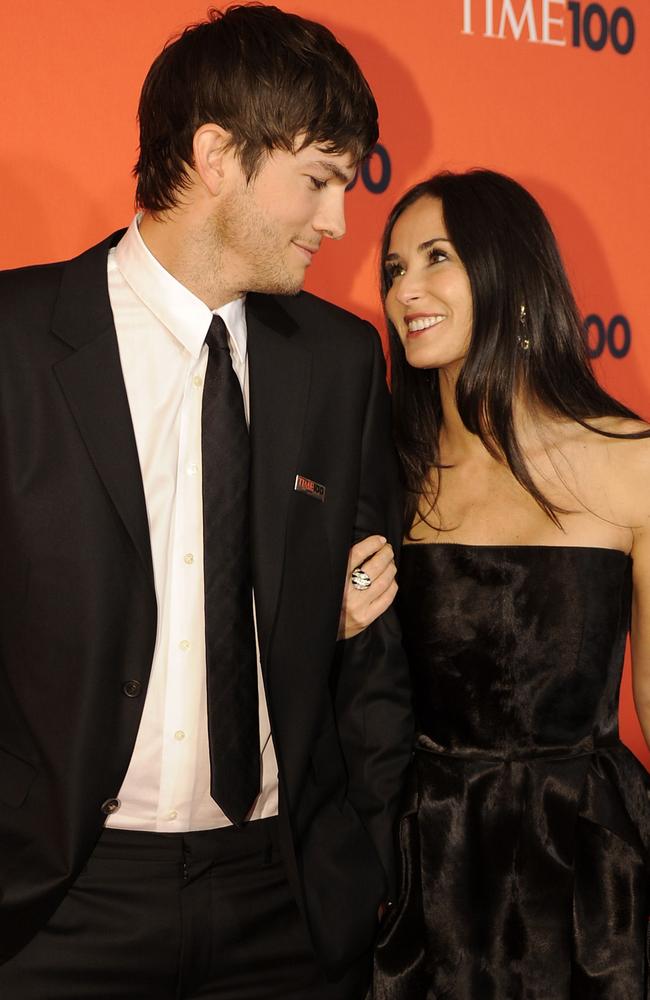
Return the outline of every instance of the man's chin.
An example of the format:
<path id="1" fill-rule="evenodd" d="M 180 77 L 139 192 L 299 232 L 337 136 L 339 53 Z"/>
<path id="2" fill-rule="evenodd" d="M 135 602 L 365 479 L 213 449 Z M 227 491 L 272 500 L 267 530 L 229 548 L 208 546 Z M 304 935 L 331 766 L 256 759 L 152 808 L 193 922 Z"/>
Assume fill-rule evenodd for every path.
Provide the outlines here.
<path id="1" fill-rule="evenodd" d="M 257 273 L 249 285 L 247 291 L 271 295 L 295 296 L 302 291 L 305 281 L 306 267 L 287 267 L 283 271 L 277 270 L 273 273 Z"/>
<path id="2" fill-rule="evenodd" d="M 298 294 L 302 291 L 304 284 L 304 275 L 301 279 L 296 278 L 292 280 L 288 276 L 286 280 L 270 283 L 264 288 L 260 288 L 255 290 L 268 294 L 290 296 L 294 296 Z"/>
<path id="3" fill-rule="evenodd" d="M 304 286 L 306 275 L 306 268 L 301 268 L 299 272 L 294 274 L 288 273 L 286 276 L 285 286 L 283 291 L 278 291 L 277 294 L 296 295 L 300 293 Z"/>

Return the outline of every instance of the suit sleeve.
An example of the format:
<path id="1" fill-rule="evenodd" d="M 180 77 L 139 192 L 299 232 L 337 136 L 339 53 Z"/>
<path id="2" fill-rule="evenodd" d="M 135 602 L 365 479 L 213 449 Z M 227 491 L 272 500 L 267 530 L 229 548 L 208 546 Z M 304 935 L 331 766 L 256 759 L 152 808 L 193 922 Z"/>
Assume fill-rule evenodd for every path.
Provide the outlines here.
<path id="1" fill-rule="evenodd" d="M 338 729 L 349 775 L 348 798 L 372 838 L 386 873 L 388 897 L 393 897 L 395 890 L 395 827 L 405 772 L 411 757 L 413 740 L 412 706 L 409 673 L 396 614 L 392 607 L 365 631 L 342 643 L 336 702 Z M 373 331 L 373 364 L 363 426 L 361 468 L 355 524 L 355 540 L 377 533 L 387 536 L 397 554 L 400 548 L 402 529 L 402 497 L 390 427 L 390 403 L 385 376 L 385 365 L 379 336 Z"/>

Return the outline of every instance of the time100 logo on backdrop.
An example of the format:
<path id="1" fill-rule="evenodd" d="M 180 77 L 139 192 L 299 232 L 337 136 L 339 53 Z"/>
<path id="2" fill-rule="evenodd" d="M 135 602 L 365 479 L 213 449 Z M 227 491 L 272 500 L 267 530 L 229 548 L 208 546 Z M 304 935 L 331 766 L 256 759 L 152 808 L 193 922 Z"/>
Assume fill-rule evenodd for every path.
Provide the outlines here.
<path id="1" fill-rule="evenodd" d="M 502 40 L 507 38 L 554 46 L 584 47 L 597 53 L 608 46 L 621 55 L 629 54 L 635 44 L 636 28 L 632 12 L 625 6 L 618 6 L 610 15 L 601 3 L 576 0 L 459 0 L 462 4 L 462 35 L 480 34 L 486 38 Z"/>
<path id="2" fill-rule="evenodd" d="M 584 328 L 589 356 L 593 359 L 597 358 L 606 353 L 616 359 L 621 359 L 628 354 L 631 346 L 632 336 L 630 323 L 627 317 L 621 314 L 615 315 L 608 321 L 597 314 L 593 313 L 586 316 L 584 323 Z"/>
<path id="3" fill-rule="evenodd" d="M 353 190 L 360 176 L 363 185 L 370 194 L 381 194 L 386 191 L 390 183 L 392 175 L 392 168 L 390 156 L 387 149 L 378 142 L 369 156 L 363 163 L 346 189 L 348 191 Z"/>

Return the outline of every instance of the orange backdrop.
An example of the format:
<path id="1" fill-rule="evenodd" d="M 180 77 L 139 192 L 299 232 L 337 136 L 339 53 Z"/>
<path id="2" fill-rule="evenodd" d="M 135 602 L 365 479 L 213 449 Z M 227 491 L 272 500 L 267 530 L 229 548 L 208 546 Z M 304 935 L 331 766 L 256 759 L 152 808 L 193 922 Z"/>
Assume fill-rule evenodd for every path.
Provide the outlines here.
<path id="1" fill-rule="evenodd" d="M 648 169 L 650 157 L 650 3 L 646 0 L 416 0 L 404 5 L 386 0 L 292 0 L 279 6 L 327 23 L 358 58 L 377 96 L 381 117 L 381 149 L 349 195 L 349 232 L 342 244 L 328 246 L 309 275 L 310 289 L 369 317 L 381 327 L 376 288 L 377 243 L 388 208 L 408 185 L 441 168 L 491 167 L 514 175 L 540 199 L 557 231 L 581 307 L 587 316 L 597 371 L 607 388 L 649 418 L 650 296 L 646 253 L 650 228 Z M 3 4 L 0 13 L 0 91 L 2 98 L 0 141 L 0 267 L 69 257 L 130 220 L 134 189 L 130 174 L 137 147 L 135 115 L 140 84 L 152 60 L 170 34 L 205 15 L 206 3 L 187 0 L 114 0 L 108 5 L 86 0 L 27 0 Z M 629 745 L 649 762 L 634 715 L 627 676 L 621 700 L 622 732 Z"/>

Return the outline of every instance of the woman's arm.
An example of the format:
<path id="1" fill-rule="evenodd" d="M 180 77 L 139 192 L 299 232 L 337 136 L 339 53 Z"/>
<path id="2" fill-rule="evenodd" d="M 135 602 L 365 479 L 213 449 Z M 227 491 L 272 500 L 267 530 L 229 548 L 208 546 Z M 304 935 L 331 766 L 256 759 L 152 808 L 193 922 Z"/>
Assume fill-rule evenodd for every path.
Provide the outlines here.
<path id="1" fill-rule="evenodd" d="M 620 462 L 615 470 L 614 480 L 619 491 L 628 498 L 629 523 L 632 527 L 633 593 L 631 636 L 633 693 L 637 713 L 646 743 L 650 749 L 650 439 L 626 443 L 617 450 L 625 456 L 626 462 Z"/>
<path id="2" fill-rule="evenodd" d="M 650 749 L 650 526 L 635 528 L 632 552 L 633 562 L 633 598 L 631 632 L 631 639 L 633 674 L 633 691 L 636 710 L 646 743 Z"/>

